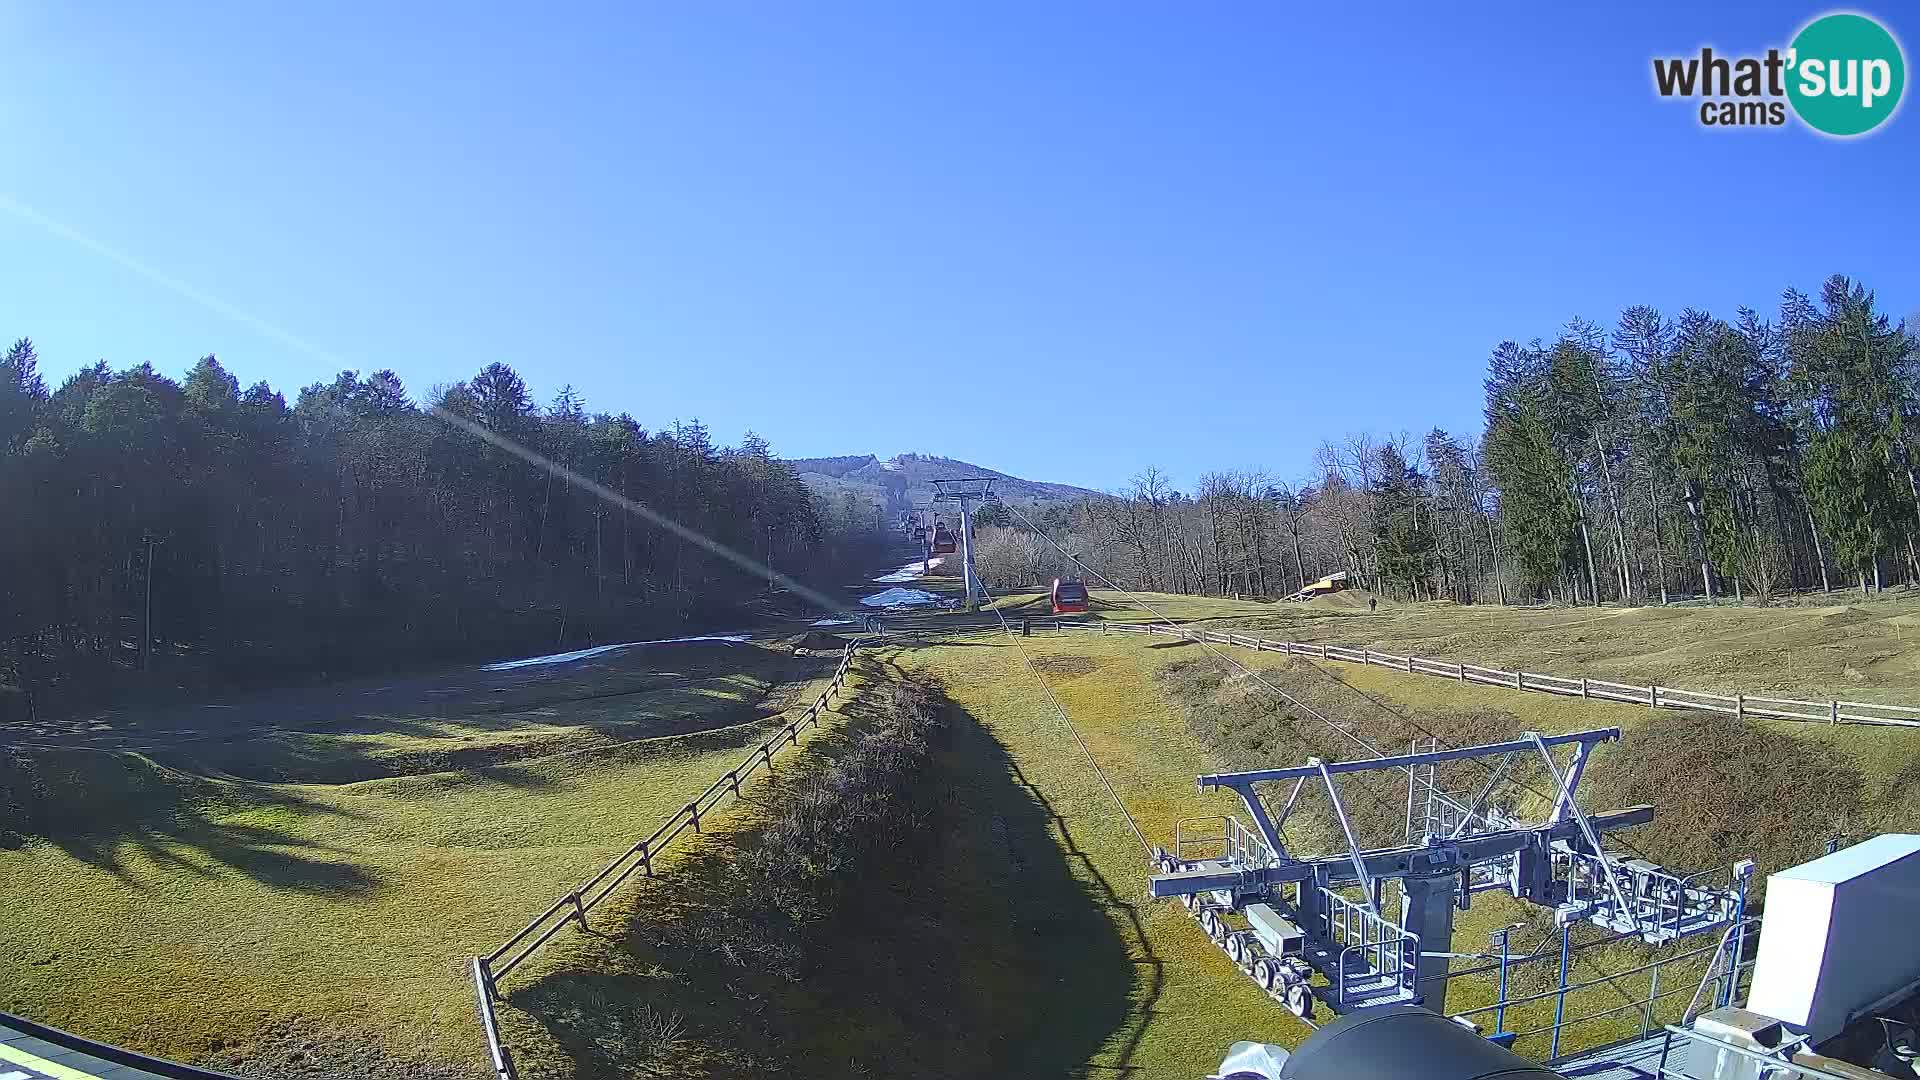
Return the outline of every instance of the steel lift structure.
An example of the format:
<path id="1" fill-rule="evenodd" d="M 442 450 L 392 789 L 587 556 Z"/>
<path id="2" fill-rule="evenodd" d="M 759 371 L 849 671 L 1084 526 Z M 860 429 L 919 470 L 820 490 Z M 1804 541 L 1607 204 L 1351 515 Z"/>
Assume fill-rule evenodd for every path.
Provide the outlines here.
<path id="1" fill-rule="evenodd" d="M 959 554 L 962 561 L 965 586 L 965 607 L 972 611 L 986 594 L 977 577 L 974 566 L 972 544 L 972 511 L 974 506 L 992 501 L 994 497 L 992 489 L 993 478 L 984 477 L 931 480 L 935 492 L 932 498 L 935 503 L 956 503 L 959 509 Z"/>
<path id="2" fill-rule="evenodd" d="M 1513 741 L 1456 749 L 1414 749 L 1403 755 L 1339 762 L 1311 758 L 1302 766 L 1200 776 L 1199 789 L 1229 789 L 1243 800 L 1250 822 L 1231 816 L 1179 823 L 1173 850 L 1155 849 L 1150 896 L 1181 899 L 1215 943 L 1268 994 L 1308 1020 L 1317 1000 L 1337 1014 L 1378 1005 L 1415 1004 L 1445 1014 L 1455 911 L 1469 908 L 1473 895 L 1495 889 L 1552 910 L 1561 933 L 1563 986 L 1568 933 L 1579 922 L 1656 945 L 1742 923 L 1751 863 L 1738 864 L 1723 885 L 1676 875 L 1642 859 L 1624 858 L 1603 846 L 1608 833 L 1653 820 L 1649 805 L 1591 814 L 1577 800 L 1578 786 L 1594 746 L 1620 738 L 1618 727 L 1551 736 L 1529 731 Z M 1342 775 L 1401 771 L 1407 778 L 1406 836 L 1399 846 L 1362 849 L 1335 780 Z M 1290 853 L 1281 833 L 1309 785 L 1323 786 L 1347 851 L 1316 858 Z M 1540 823 L 1522 822 L 1490 804 L 1517 763 L 1536 758 L 1551 781 L 1552 807 Z M 1443 792 L 1435 776 L 1444 763 L 1498 759 L 1472 793 Z M 1271 814 L 1257 787 L 1291 784 L 1281 809 Z M 1398 911 L 1388 910 L 1387 882 L 1397 882 Z M 1187 829 L 1200 821 L 1208 830 L 1193 838 Z"/>

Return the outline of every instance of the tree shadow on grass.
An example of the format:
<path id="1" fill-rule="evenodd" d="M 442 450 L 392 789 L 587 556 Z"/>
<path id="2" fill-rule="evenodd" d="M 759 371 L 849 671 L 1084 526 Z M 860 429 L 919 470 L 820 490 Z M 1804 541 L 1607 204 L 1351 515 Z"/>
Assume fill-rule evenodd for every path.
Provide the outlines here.
<path id="1" fill-rule="evenodd" d="M 554 666 L 491 672 L 469 668 L 429 675 L 290 689 L 240 697 L 230 704 L 175 705 L 0 727 L 0 753 L 76 749 L 149 756 L 168 767 L 199 776 L 270 783 L 342 784 L 398 776 L 479 769 L 571 750 L 728 727 L 768 716 L 770 689 L 818 678 L 831 669 L 838 657 L 799 655 L 777 648 L 741 643 L 630 650 Z"/>
<path id="2" fill-rule="evenodd" d="M 946 732 L 913 790 L 920 818 L 911 838 L 840 886 L 837 906 L 814 919 L 787 916 L 754 892 L 739 857 L 756 843 L 783 788 L 769 787 L 743 830 L 711 841 L 636 892 L 629 918 L 580 950 L 580 960 L 509 993 L 509 1038 L 524 1046 L 520 1071 L 524 1077 L 715 1076 L 869 1077 L 1080 1075 L 1119 1031 L 1122 1075 L 1161 984 L 1161 972 L 1135 916 L 1082 854 L 1062 822 L 974 718 L 952 706 Z M 862 693 L 840 708 L 854 731 L 873 722 L 876 694 Z M 845 751 L 845 738 L 817 739 L 809 770 Z"/>
<path id="3" fill-rule="evenodd" d="M 231 871 L 272 888 L 314 893 L 362 894 L 378 884 L 372 871 L 332 856 L 335 850 L 277 826 L 311 816 L 352 817 L 350 812 L 272 786 L 222 783 L 175 772 L 140 754 L 81 751 L 16 751 L 0 755 L 0 848 L 15 848 L 40 840 L 138 890 L 146 887 L 132 872 L 133 855 L 169 874 L 193 873 L 208 877 Z"/>

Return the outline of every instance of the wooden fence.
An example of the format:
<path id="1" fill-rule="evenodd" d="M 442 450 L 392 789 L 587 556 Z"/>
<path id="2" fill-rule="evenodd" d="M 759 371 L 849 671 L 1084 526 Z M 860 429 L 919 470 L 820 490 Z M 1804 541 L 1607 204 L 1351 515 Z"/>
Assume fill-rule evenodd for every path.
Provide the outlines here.
<path id="1" fill-rule="evenodd" d="M 1356 646 L 1279 641 L 1227 630 L 1095 621 L 1066 623 L 1055 621 L 1059 628 L 1071 627 L 1085 631 L 1147 634 L 1208 642 L 1322 660 L 1378 666 L 1407 673 L 1564 696 L 1609 700 L 1660 708 L 1712 711 L 1738 716 L 1836 724 L 1855 724 L 1920 728 L 1920 708 L 1840 700 L 1817 701 L 1737 693 L 1729 695 L 1654 685 L 1641 686 L 1586 678 L 1575 678 L 1382 652 Z"/>
<path id="2" fill-rule="evenodd" d="M 588 914 L 637 871 L 648 877 L 655 875 L 654 859 L 688 831 L 700 833 L 702 820 L 729 798 L 739 799 L 743 782 L 763 767 L 771 773 L 774 756 L 797 743 L 802 729 L 818 725 L 820 716 L 843 691 L 855 653 L 872 639 L 864 634 L 848 643 L 828 687 L 797 717 L 792 720 L 692 800 L 677 810 L 650 835 L 636 842 L 593 875 L 557 899 L 553 904 L 491 953 L 471 958 L 471 974 L 475 987 L 479 1015 L 497 1080 L 516 1080 L 515 1068 L 498 1032 L 493 1002 L 499 998 L 498 982 L 572 922 L 586 930 Z"/>

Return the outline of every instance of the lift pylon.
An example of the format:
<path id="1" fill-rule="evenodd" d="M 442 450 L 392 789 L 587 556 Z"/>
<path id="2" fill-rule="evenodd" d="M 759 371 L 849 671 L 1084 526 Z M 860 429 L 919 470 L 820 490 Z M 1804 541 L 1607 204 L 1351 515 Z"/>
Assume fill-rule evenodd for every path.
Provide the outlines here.
<path id="1" fill-rule="evenodd" d="M 930 481 L 935 489 L 932 499 L 938 503 L 954 503 L 958 505 L 960 517 L 959 553 L 962 559 L 967 610 L 973 610 L 985 595 L 985 591 L 979 584 L 973 558 L 972 537 L 972 510 L 975 505 L 991 501 L 993 477 L 972 477 Z"/>
<path id="2" fill-rule="evenodd" d="M 1200 776 L 1200 789 L 1229 789 L 1241 797 L 1252 823 L 1216 818 L 1221 835 L 1188 840 L 1181 822 L 1174 850 L 1156 849 L 1148 893 L 1155 897 L 1179 897 L 1236 964 L 1296 1013 L 1310 993 L 1337 1012 L 1375 1005 L 1415 1003 L 1444 1012 L 1456 909 L 1466 910 L 1474 893 L 1495 889 L 1553 910 L 1562 932 L 1583 921 L 1654 944 L 1731 925 L 1744 911 L 1745 876 L 1722 888 L 1670 874 L 1646 860 L 1621 858 L 1603 848 L 1606 834 L 1652 820 L 1649 805 L 1591 814 L 1577 804 L 1577 789 L 1593 747 L 1620 738 L 1618 727 L 1551 736 L 1530 731 L 1509 742 L 1341 762 L 1312 759 L 1302 766 Z M 1408 777 L 1407 832 L 1401 845 L 1362 849 L 1334 779 L 1342 774 L 1400 771 Z M 1554 785 L 1545 822 L 1529 824 L 1492 808 L 1490 798 L 1514 761 L 1537 756 Z M 1289 853 L 1282 832 L 1309 785 L 1323 787 L 1346 850 L 1314 857 Z M 1439 792 L 1434 769 L 1443 763 L 1498 757 L 1502 760 L 1473 797 Z M 1278 814 L 1270 814 L 1255 785 L 1290 783 L 1290 794 Z M 1397 882 L 1399 911 L 1383 911 L 1387 882 Z M 1420 785 L 1426 788 L 1426 812 L 1415 821 Z M 1572 750 L 1564 767 L 1553 755 L 1561 747 Z M 1234 930 L 1229 916 L 1245 918 L 1248 929 Z"/>

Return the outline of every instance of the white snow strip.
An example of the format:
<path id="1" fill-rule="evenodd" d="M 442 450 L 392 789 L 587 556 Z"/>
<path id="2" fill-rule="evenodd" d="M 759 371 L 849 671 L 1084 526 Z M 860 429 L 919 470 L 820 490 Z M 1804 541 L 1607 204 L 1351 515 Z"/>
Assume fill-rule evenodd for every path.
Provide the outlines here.
<path id="1" fill-rule="evenodd" d="M 810 626 L 817 627 L 825 627 L 854 624 L 857 620 L 842 618 L 825 618 L 814 621 Z"/>
<path id="2" fill-rule="evenodd" d="M 945 557 L 935 557 L 923 563 L 917 560 L 906 564 L 896 570 L 871 580 L 877 583 L 893 584 L 914 580 L 923 576 L 926 570 L 943 563 Z"/>
<path id="3" fill-rule="evenodd" d="M 921 590 L 896 587 L 862 598 L 861 603 L 867 606 L 890 609 L 919 606 L 939 603 L 939 597 Z"/>
<path id="4" fill-rule="evenodd" d="M 705 635 L 614 644 L 556 654 L 499 662 L 483 666 L 481 670 L 494 671 L 567 663 L 633 647 L 698 642 L 714 642 L 737 643 L 749 640 L 749 635 Z"/>

